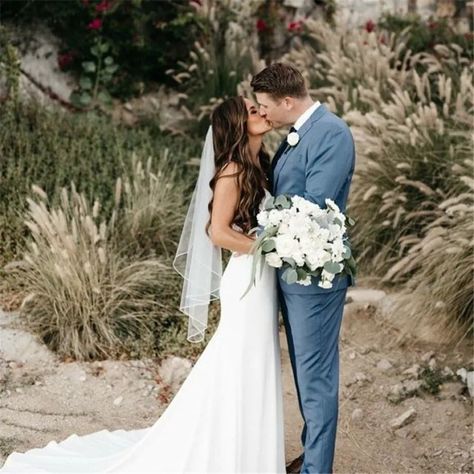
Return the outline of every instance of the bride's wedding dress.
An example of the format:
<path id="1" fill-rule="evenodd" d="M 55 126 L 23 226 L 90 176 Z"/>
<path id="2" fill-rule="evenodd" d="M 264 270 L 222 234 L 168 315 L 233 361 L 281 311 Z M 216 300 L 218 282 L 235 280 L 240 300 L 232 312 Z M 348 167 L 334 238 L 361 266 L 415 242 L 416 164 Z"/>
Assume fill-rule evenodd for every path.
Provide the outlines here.
<path id="1" fill-rule="evenodd" d="M 252 256 L 232 254 L 222 276 L 220 288 L 221 312 L 218 328 L 177 393 L 163 413 L 151 427 L 137 430 L 100 431 L 81 436 L 74 434 L 60 442 L 52 441 L 42 448 L 36 448 L 23 453 L 13 452 L 7 459 L 0 473 L 155 473 L 285 473 L 283 408 L 275 269 L 265 264 L 260 280 L 258 268 L 256 285 L 240 300 L 250 280 Z"/>

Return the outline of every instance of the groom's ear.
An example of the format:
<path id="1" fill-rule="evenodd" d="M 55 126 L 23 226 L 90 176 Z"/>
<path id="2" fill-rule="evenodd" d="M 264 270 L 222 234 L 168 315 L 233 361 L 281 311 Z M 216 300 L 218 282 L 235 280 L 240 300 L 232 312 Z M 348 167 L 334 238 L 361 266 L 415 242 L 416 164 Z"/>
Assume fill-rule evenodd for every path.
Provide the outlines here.
<path id="1" fill-rule="evenodd" d="M 290 111 L 291 110 L 294 108 L 295 103 L 295 99 L 291 97 L 285 97 L 282 101 L 286 109 Z"/>

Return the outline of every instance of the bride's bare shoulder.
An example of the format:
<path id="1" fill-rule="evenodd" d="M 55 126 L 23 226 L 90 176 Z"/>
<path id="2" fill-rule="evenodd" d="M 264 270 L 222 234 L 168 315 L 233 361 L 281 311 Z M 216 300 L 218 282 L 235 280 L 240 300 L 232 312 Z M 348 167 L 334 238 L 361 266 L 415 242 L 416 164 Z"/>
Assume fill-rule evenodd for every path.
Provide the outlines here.
<path id="1" fill-rule="evenodd" d="M 239 172 L 241 168 L 239 164 L 234 161 L 228 161 L 228 162 L 224 164 L 220 171 L 220 176 L 224 177 L 225 176 L 230 176 L 235 174 Z"/>

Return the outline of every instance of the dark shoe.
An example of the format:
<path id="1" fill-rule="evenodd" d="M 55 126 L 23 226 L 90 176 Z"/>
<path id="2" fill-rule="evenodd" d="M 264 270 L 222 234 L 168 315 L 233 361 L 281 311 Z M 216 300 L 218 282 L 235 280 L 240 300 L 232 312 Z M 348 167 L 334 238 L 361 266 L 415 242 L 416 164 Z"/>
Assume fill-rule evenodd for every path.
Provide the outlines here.
<path id="1" fill-rule="evenodd" d="M 289 474 L 289 473 L 294 474 L 298 474 L 300 473 L 303 462 L 303 454 L 302 454 L 296 458 L 288 464 L 286 466 L 286 472 Z"/>

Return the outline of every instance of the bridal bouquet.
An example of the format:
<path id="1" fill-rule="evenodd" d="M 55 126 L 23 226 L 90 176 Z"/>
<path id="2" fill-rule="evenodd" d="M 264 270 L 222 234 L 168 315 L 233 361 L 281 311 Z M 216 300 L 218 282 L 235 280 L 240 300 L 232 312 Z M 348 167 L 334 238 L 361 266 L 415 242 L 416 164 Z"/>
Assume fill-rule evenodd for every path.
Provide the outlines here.
<path id="1" fill-rule="evenodd" d="M 257 262 L 262 256 L 271 267 L 285 269 L 282 275 L 283 280 L 289 284 L 311 285 L 311 276 L 320 277 L 318 285 L 323 288 L 331 288 L 335 275 L 344 273 L 356 276 L 356 265 L 347 241 L 346 230 L 346 225 L 350 226 L 354 224 L 353 220 L 342 213 L 337 205 L 330 199 L 325 200 L 327 208 L 323 209 L 318 205 L 299 196 L 280 195 L 268 198 L 263 209 L 257 216 L 257 220 L 263 230 L 254 244 L 254 256 L 252 268 L 252 276 L 250 284 L 244 295 L 249 291 L 255 280 Z"/>

